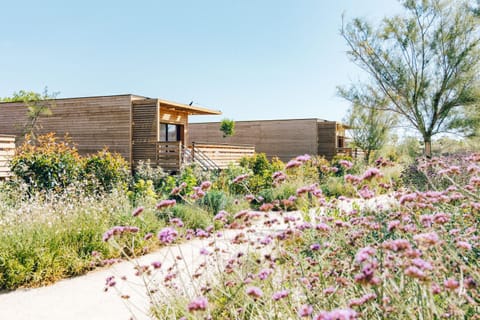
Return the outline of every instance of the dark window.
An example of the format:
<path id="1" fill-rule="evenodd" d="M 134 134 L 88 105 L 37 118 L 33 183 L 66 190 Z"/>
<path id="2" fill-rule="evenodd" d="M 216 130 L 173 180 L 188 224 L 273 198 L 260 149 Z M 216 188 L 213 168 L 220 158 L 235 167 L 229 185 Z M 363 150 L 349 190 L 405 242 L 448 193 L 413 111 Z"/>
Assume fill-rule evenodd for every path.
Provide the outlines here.
<path id="1" fill-rule="evenodd" d="M 164 142 L 167 141 L 180 141 L 181 139 L 181 125 L 171 124 L 161 123 L 160 126 L 160 141 Z"/>

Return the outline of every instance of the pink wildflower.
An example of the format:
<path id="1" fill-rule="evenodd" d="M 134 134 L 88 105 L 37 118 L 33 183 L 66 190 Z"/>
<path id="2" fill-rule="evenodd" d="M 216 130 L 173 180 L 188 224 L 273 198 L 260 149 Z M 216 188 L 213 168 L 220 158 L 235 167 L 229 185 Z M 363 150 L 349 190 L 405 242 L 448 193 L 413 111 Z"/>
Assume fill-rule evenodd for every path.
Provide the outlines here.
<path id="1" fill-rule="evenodd" d="M 208 305 L 208 301 L 207 299 L 203 297 L 200 297 L 193 300 L 189 303 L 187 307 L 189 312 L 196 311 L 203 311 L 207 309 Z"/>
<path id="2" fill-rule="evenodd" d="M 374 248 L 370 247 L 364 247 L 366 248 L 361 248 L 357 253 L 355 257 L 355 259 L 357 263 L 361 263 L 367 260 L 371 257 L 376 253 L 376 250 Z"/>
<path id="3" fill-rule="evenodd" d="M 169 244 L 175 241 L 176 237 L 178 236 L 178 232 L 174 229 L 170 227 L 165 227 L 167 228 L 163 228 L 158 234 L 158 239 L 164 244 Z"/>
<path id="4" fill-rule="evenodd" d="M 158 269 L 161 268 L 162 264 L 160 261 L 155 261 L 151 263 L 151 264 L 154 269 Z"/>
<path id="5" fill-rule="evenodd" d="M 381 177 L 382 175 L 382 174 L 379 169 L 375 168 L 368 168 L 364 173 L 362 177 L 362 180 L 368 180 L 372 179 L 376 177 Z"/>
<path id="6" fill-rule="evenodd" d="M 452 278 L 451 278 L 444 280 L 444 286 L 446 289 L 453 290 L 458 288 L 459 286 L 459 282 L 456 280 Z"/>
<path id="7" fill-rule="evenodd" d="M 275 301 L 277 301 L 286 297 L 289 295 L 289 290 L 282 290 L 277 292 L 276 292 L 272 295 L 272 299 Z"/>
<path id="8" fill-rule="evenodd" d="M 422 279 L 424 279 L 426 276 L 424 272 L 420 269 L 414 266 L 410 266 L 405 270 L 405 274 L 413 278 Z"/>
<path id="9" fill-rule="evenodd" d="M 349 161 L 345 160 L 341 160 L 340 159 L 339 164 L 346 169 L 349 169 L 353 167 L 353 163 Z"/>
<path id="10" fill-rule="evenodd" d="M 297 160 L 291 160 L 286 164 L 285 168 L 288 169 L 301 166 L 302 164 L 303 163 Z"/>
<path id="11" fill-rule="evenodd" d="M 457 247 L 463 249 L 467 250 L 468 251 L 472 249 L 472 245 L 469 243 L 465 241 L 458 241 L 456 244 Z"/>
<path id="12" fill-rule="evenodd" d="M 132 216 L 135 217 L 139 216 L 144 210 L 144 207 L 141 206 L 137 208 L 132 212 Z"/>
<path id="13" fill-rule="evenodd" d="M 297 156 L 295 160 L 300 162 L 303 163 L 309 161 L 311 158 L 311 156 L 307 154 L 305 154 L 303 155 Z"/>
<path id="14" fill-rule="evenodd" d="M 298 311 L 298 315 L 301 317 L 306 317 L 310 316 L 313 312 L 313 307 L 305 304 L 301 306 Z"/>
<path id="15" fill-rule="evenodd" d="M 334 310 L 327 312 L 328 311 L 323 311 L 313 317 L 313 320 L 353 320 L 357 319 L 357 314 L 354 310 L 350 309 L 334 309 Z"/>
<path id="16" fill-rule="evenodd" d="M 434 245 L 438 243 L 440 240 L 436 232 L 431 232 L 429 233 L 418 234 L 413 237 L 414 240 L 418 242 L 430 245 Z"/>
<path id="17" fill-rule="evenodd" d="M 209 181 L 206 181 L 202 182 L 200 186 L 201 190 L 206 191 L 212 186 L 212 183 Z"/>
<path id="18" fill-rule="evenodd" d="M 266 269 L 262 269 L 257 275 L 260 280 L 264 280 L 268 278 L 273 272 L 273 269 L 269 268 L 264 268 Z"/>
<path id="19" fill-rule="evenodd" d="M 175 205 L 176 204 L 176 200 L 174 199 L 170 200 L 166 199 L 168 200 L 163 200 L 159 202 L 156 206 L 157 209 L 159 209 L 171 207 Z"/>
<path id="20" fill-rule="evenodd" d="M 249 175 L 247 174 L 242 174 L 244 175 L 240 175 L 235 178 L 233 178 L 235 179 L 231 182 L 235 184 L 238 183 L 239 183 L 243 181 L 249 177 Z"/>
<path id="21" fill-rule="evenodd" d="M 253 286 L 251 286 L 246 288 L 246 294 L 253 297 L 254 299 L 259 298 L 263 296 L 263 292 L 260 288 Z"/>

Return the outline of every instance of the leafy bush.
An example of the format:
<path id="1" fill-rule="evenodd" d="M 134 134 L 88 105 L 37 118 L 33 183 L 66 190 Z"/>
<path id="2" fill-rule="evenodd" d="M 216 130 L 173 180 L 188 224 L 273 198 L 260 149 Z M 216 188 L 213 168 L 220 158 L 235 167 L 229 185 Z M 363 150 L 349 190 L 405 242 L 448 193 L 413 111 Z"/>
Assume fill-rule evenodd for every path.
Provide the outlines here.
<path id="1" fill-rule="evenodd" d="M 159 192 L 163 189 L 171 189 L 173 188 L 168 180 L 169 174 L 164 171 L 160 166 L 152 167 L 150 161 L 140 161 L 134 171 L 134 180 L 137 181 L 141 180 L 146 181 L 151 181 L 155 190 Z"/>
<path id="2" fill-rule="evenodd" d="M 223 191 L 215 190 L 211 190 L 206 193 L 204 197 L 199 200 L 200 205 L 205 208 L 213 215 L 214 215 L 220 211 L 225 209 L 228 203 L 228 199 L 224 192 Z"/>
<path id="3" fill-rule="evenodd" d="M 213 218 L 212 214 L 202 208 L 198 206 L 181 204 L 177 204 L 170 210 L 167 216 L 171 214 L 171 218 L 180 218 L 183 222 L 185 224 L 185 228 L 190 229 L 205 228 L 213 223 Z"/>
<path id="4" fill-rule="evenodd" d="M 16 153 L 11 162 L 11 169 L 14 174 L 25 181 L 32 189 L 47 190 L 54 190 L 59 191 L 78 180 L 82 170 L 81 159 L 76 149 L 66 137 L 64 141 L 59 141 L 53 132 L 43 136 L 39 136 L 36 144 L 27 136 L 24 143 L 17 149 Z"/>
<path id="5" fill-rule="evenodd" d="M 106 149 L 105 149 L 84 159 L 83 167 L 83 171 L 86 178 L 91 181 L 98 181 L 102 190 L 111 191 L 117 184 L 126 183 L 129 177 L 129 164 L 119 154 L 110 152 Z"/>

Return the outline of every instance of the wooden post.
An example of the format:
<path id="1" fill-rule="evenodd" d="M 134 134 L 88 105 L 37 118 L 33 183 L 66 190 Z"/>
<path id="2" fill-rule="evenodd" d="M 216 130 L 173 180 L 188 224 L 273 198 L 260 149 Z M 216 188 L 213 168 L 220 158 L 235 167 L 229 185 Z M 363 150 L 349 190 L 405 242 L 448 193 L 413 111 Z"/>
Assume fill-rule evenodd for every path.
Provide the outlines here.
<path id="1" fill-rule="evenodd" d="M 192 153 L 191 151 L 192 157 L 192 163 L 196 162 L 195 161 L 195 142 L 192 142 Z"/>
<path id="2" fill-rule="evenodd" d="M 182 143 L 180 140 L 178 143 L 178 168 L 180 169 L 182 165 Z"/>

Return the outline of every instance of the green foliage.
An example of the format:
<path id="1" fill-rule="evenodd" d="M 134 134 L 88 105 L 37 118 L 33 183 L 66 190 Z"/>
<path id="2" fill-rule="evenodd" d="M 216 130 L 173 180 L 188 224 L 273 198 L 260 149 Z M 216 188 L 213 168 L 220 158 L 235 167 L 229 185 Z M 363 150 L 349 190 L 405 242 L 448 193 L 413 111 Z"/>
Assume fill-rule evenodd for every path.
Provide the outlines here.
<path id="1" fill-rule="evenodd" d="M 225 209 L 228 203 L 228 198 L 224 192 L 223 191 L 215 190 L 211 190 L 206 193 L 204 197 L 199 200 L 200 205 L 203 207 L 213 215 L 214 215 L 220 211 Z"/>
<path id="2" fill-rule="evenodd" d="M 83 167 L 83 171 L 88 180 L 93 180 L 98 181 L 102 190 L 110 191 L 118 184 L 125 183 L 129 177 L 129 164 L 119 154 L 110 152 L 106 149 L 105 149 L 84 159 Z"/>
<path id="3" fill-rule="evenodd" d="M 389 131 L 394 126 L 396 121 L 392 114 L 378 108 L 388 103 L 384 101 L 378 101 L 374 96 L 373 99 L 363 103 L 371 103 L 368 105 L 364 105 L 361 101 L 353 104 L 347 115 L 346 122 L 351 128 L 349 132 L 352 138 L 352 147 L 359 147 L 365 154 L 365 162 L 369 163 L 372 152 L 380 149 L 384 146 L 387 140 Z M 340 95 L 342 95 L 342 90 L 340 90 Z"/>
<path id="4" fill-rule="evenodd" d="M 468 125 L 469 121 L 458 121 L 465 116 L 467 109 L 478 105 L 480 94 L 478 87 L 478 78 L 480 50 L 480 41 L 478 17 L 474 16 L 468 1 L 445 1 L 435 0 L 417 1 L 403 1 L 405 15 L 384 18 L 381 25 L 375 28 L 365 21 L 357 18 L 342 27 L 341 32 L 349 47 L 348 57 L 370 76 L 369 80 L 342 91 L 342 96 L 355 104 L 373 106 L 368 102 L 374 92 L 386 105 L 380 104 L 379 109 L 390 111 L 397 114 L 420 134 L 424 141 L 426 155 L 431 156 L 431 138 L 438 133 Z"/>
<path id="5" fill-rule="evenodd" d="M 168 174 L 160 166 L 152 167 L 150 161 L 140 161 L 134 171 L 134 180 L 137 181 L 142 180 L 147 181 L 151 181 L 156 191 L 159 192 L 165 188 L 170 190 L 175 186 L 171 186 L 171 181 L 168 181 Z"/>
<path id="6" fill-rule="evenodd" d="M 205 228 L 208 226 L 213 224 L 213 217 L 211 213 L 202 208 L 198 206 L 186 204 L 177 204 L 172 209 L 168 209 L 170 214 L 171 214 L 171 218 L 180 218 L 184 222 L 185 228 L 190 229 Z"/>
<path id="7" fill-rule="evenodd" d="M 54 190 L 59 191 L 78 180 L 82 170 L 81 159 L 76 149 L 72 147 L 69 141 L 59 141 L 53 133 L 38 137 L 38 145 L 32 143 L 28 136 L 22 146 L 17 149 L 16 153 L 11 162 L 11 169 L 14 174 L 25 181 L 32 189 L 47 190 Z"/>
<path id="8" fill-rule="evenodd" d="M 46 200 L 39 197 L 31 197 L 27 200 L 13 204 L 0 203 L 0 219 L 2 226 L 0 233 L 0 290 L 13 289 L 23 286 L 33 287 L 52 283 L 61 279 L 86 273 L 93 268 L 92 263 L 97 264 L 92 257 L 93 250 L 99 252 L 103 259 L 121 257 L 121 253 L 102 240 L 102 236 L 105 231 L 116 225 L 138 225 L 145 233 L 158 230 L 165 224 L 156 218 L 155 213 L 147 208 L 142 214 L 141 219 L 132 217 L 131 213 L 133 209 L 122 190 L 118 192 L 114 191 L 97 199 L 83 194 L 68 194 L 61 196 L 57 195 Z M 140 251 L 152 246 L 142 241 L 144 233 L 137 235 L 133 250 Z"/>
<path id="9" fill-rule="evenodd" d="M 268 160 L 265 153 L 256 153 L 256 154 L 242 158 L 240 162 L 240 166 L 251 171 L 253 174 L 247 181 L 248 190 L 252 193 L 256 193 L 263 189 L 270 187 L 273 181 L 272 176 L 274 172 L 284 169 L 283 163 L 277 158 L 272 159 L 272 163 Z"/>
<path id="10" fill-rule="evenodd" d="M 227 120 L 226 118 L 222 120 L 220 126 L 220 132 L 221 130 L 223 134 L 223 138 L 227 137 L 232 136 L 235 134 L 235 124 L 234 120 L 228 119 Z"/>
<path id="11" fill-rule="evenodd" d="M 58 93 L 49 93 L 46 86 L 43 93 L 38 93 L 31 91 L 20 90 L 19 92 L 14 92 L 11 97 L 6 97 L 0 100 L 4 102 L 21 102 L 28 108 L 27 115 L 27 122 L 24 124 L 23 133 L 32 137 L 32 139 L 36 139 L 36 133 L 40 128 L 38 124 L 38 119 L 42 116 L 48 116 L 52 114 L 51 108 L 55 105 L 53 99 L 56 97 Z"/>
<path id="12" fill-rule="evenodd" d="M 127 193 L 130 200 L 135 206 L 142 204 L 146 204 L 153 205 L 157 198 L 157 195 L 154 188 L 153 181 L 149 180 L 138 179 L 134 184 L 132 188 Z"/>
<path id="13" fill-rule="evenodd" d="M 91 156 L 82 158 L 67 136 L 62 142 L 52 133 L 45 135 L 39 136 L 35 143 L 27 136 L 23 144 L 18 148 L 11 162 L 11 171 L 28 185 L 31 191 L 37 190 L 61 192 L 71 185 L 85 183 L 88 190 L 93 191 L 110 191 L 118 184 L 126 184 L 129 177 L 128 163 L 118 154 L 113 154 L 105 150 Z"/>

